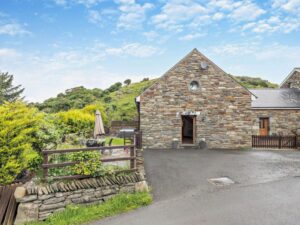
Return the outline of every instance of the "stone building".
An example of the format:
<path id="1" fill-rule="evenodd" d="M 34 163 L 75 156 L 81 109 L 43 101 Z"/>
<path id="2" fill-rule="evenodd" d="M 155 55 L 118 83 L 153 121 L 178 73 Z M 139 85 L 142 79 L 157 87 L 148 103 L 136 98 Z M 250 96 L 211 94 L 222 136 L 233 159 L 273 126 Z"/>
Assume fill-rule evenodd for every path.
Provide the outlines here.
<path id="1" fill-rule="evenodd" d="M 206 145 L 210 148 L 246 148 L 251 146 L 251 138 L 252 134 L 259 134 L 268 135 L 279 133 L 288 134 L 292 132 L 292 128 L 296 129 L 299 124 L 300 112 L 300 94 L 292 88 L 286 89 L 282 88 L 276 93 L 283 98 L 291 95 L 295 95 L 296 101 L 282 99 L 282 101 L 276 102 L 272 105 L 263 104 L 265 93 L 272 90 L 265 90 L 265 92 L 257 92 L 257 90 L 249 90 L 240 84 L 234 79 L 196 49 L 194 49 L 167 72 L 156 82 L 142 93 L 137 99 L 140 121 L 140 129 L 143 133 L 143 146 L 146 148 L 170 148 L 177 140 L 179 143 L 179 147 L 190 146 L 197 146 L 201 143 Z M 294 87 L 293 84 L 299 82 L 299 78 L 294 80 L 294 76 L 290 76 L 289 82 L 294 83 L 288 87 Z"/>
<path id="2" fill-rule="evenodd" d="M 280 86 L 280 88 L 300 88 L 300 68 L 294 68 L 293 70 L 282 83 Z"/>

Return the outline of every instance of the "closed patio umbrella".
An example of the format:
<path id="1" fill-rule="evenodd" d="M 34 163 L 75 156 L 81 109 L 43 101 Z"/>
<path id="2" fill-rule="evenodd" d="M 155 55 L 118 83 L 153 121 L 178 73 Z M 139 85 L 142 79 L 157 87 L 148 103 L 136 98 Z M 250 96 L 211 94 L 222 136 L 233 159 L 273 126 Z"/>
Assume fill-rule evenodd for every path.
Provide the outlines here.
<path id="1" fill-rule="evenodd" d="M 94 138 L 96 139 L 100 137 L 100 136 L 105 134 L 105 132 L 103 122 L 101 115 L 102 114 L 98 111 L 100 110 L 96 110 L 95 119 L 94 134 Z"/>

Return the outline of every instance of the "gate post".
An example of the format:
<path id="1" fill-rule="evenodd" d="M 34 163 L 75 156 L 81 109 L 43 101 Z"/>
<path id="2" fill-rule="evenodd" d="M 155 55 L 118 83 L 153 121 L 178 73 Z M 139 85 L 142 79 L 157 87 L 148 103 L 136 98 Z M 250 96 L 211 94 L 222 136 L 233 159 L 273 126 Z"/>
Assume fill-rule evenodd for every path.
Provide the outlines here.
<path id="1" fill-rule="evenodd" d="M 279 149 L 281 149 L 282 142 L 282 138 L 283 137 L 279 136 Z"/>

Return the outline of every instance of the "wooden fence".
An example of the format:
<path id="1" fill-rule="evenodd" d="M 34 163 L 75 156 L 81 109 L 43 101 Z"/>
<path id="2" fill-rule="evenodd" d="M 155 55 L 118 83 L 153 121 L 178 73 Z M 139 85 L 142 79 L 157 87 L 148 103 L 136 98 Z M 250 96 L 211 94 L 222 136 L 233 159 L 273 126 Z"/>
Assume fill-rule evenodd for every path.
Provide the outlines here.
<path id="1" fill-rule="evenodd" d="M 0 224 L 3 225 L 13 225 L 17 210 L 17 206 L 18 206 L 14 196 L 14 194 L 16 187 L 20 186 L 22 184 L 11 184 L 13 185 L 1 186 L 0 187 Z"/>
<path id="2" fill-rule="evenodd" d="M 284 149 L 295 149 L 299 147 L 300 147 L 300 137 L 294 136 L 267 136 L 253 135 L 252 138 L 252 147 L 255 148 L 265 148 Z"/>
<path id="3" fill-rule="evenodd" d="M 136 132 L 133 139 L 132 143 L 130 145 L 114 146 L 91 147 L 87 148 L 66 149 L 58 150 L 42 150 L 43 158 L 43 162 L 42 166 L 43 170 L 43 175 L 45 179 L 49 177 L 49 169 L 65 167 L 74 165 L 80 162 L 67 162 L 53 163 L 49 163 L 49 156 L 53 154 L 71 153 L 78 152 L 100 151 L 102 152 L 106 150 L 112 151 L 117 150 L 124 149 L 129 150 L 129 156 L 115 157 L 111 157 L 99 159 L 100 162 L 111 162 L 130 161 L 130 168 L 125 170 L 116 171 L 116 173 L 130 171 L 137 171 L 136 164 L 136 149 L 142 149 L 142 135 L 140 132 Z M 57 176 L 52 178 L 56 180 L 59 179 L 77 179 L 91 177 L 87 175 L 69 175 L 67 176 Z"/>

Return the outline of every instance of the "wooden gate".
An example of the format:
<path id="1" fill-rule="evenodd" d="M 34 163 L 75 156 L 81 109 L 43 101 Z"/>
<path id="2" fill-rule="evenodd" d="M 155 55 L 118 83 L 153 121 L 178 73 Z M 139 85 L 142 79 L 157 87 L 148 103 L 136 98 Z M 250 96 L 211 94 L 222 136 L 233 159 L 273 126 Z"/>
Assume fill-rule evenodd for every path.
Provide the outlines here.
<path id="1" fill-rule="evenodd" d="M 297 149 L 299 146 L 300 148 L 299 142 L 300 138 L 296 136 L 267 136 L 257 135 L 253 135 L 252 138 L 252 147 L 255 148 L 266 148 L 273 149 L 271 148 L 280 149 Z"/>
<path id="2" fill-rule="evenodd" d="M 11 184 L 13 185 L 1 186 L 0 187 L 0 224 L 3 225 L 13 225 L 17 210 L 17 206 L 18 206 L 14 196 L 14 194 L 16 187 L 20 186 L 22 184 Z"/>

